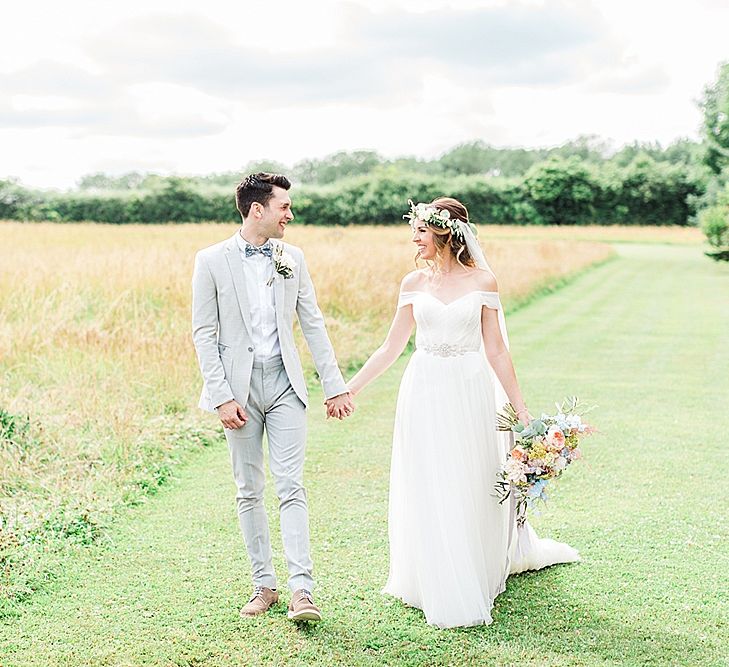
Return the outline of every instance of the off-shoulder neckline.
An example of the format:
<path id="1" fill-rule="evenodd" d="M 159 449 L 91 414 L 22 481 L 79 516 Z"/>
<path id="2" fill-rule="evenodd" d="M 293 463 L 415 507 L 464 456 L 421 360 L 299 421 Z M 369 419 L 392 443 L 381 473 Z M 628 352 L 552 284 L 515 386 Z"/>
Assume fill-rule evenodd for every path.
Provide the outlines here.
<path id="1" fill-rule="evenodd" d="M 494 291 L 476 290 L 471 290 L 448 302 L 445 302 L 431 293 L 423 290 L 409 290 L 401 293 L 401 295 L 412 294 L 421 294 L 429 296 L 444 306 L 449 306 L 472 294 L 478 294 L 495 295 L 498 299 L 498 292 Z"/>

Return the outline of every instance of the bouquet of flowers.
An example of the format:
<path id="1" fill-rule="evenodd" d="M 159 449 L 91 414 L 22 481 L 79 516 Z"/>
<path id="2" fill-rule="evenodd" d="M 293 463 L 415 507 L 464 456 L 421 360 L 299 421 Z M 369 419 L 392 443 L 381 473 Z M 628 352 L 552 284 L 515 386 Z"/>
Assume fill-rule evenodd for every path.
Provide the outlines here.
<path id="1" fill-rule="evenodd" d="M 520 422 L 512 405 L 508 403 L 497 416 L 497 430 L 514 432 L 516 443 L 498 476 L 495 489 L 500 504 L 506 501 L 513 493 L 516 500 L 517 517 L 520 524 L 524 522 L 527 508 L 539 500 L 546 501 L 545 488 L 549 481 L 560 476 L 571 462 L 581 458 L 580 442 L 581 438 L 594 432 L 595 428 L 582 421 L 582 415 L 591 409 L 581 409 L 578 397 L 572 397 L 556 405 L 557 415 L 542 414 L 540 418 L 534 419 L 526 427 Z"/>

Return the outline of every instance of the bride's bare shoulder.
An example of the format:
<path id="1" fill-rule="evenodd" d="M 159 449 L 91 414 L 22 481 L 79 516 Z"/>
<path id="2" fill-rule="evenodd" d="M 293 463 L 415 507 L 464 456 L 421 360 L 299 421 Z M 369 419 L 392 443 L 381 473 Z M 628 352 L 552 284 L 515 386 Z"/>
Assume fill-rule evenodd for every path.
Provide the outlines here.
<path id="1" fill-rule="evenodd" d="M 487 270 L 476 268 L 474 271 L 472 278 L 474 282 L 475 288 L 481 291 L 494 292 L 498 292 L 498 285 L 494 274 Z"/>
<path id="2" fill-rule="evenodd" d="M 410 272 L 403 277 L 400 288 L 401 292 L 416 291 L 421 290 L 424 286 L 426 282 L 426 269 L 418 269 Z"/>

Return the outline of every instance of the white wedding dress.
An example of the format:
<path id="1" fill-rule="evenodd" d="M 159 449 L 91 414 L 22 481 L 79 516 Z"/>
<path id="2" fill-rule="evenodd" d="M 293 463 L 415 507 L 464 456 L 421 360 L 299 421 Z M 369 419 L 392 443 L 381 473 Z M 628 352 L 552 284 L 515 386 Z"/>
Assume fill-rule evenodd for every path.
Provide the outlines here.
<path id="1" fill-rule="evenodd" d="M 398 308 L 412 303 L 417 328 L 416 348 L 403 375 L 397 403 L 393 440 L 389 508 L 390 572 L 384 591 L 423 611 L 428 623 L 442 628 L 490 623 L 494 599 L 504 590 L 508 574 L 580 559 L 577 551 L 565 544 L 537 537 L 528 524 L 517 528 L 513 505 L 500 505 L 494 495 L 494 482 L 508 452 L 507 435 L 496 431 L 496 392 L 501 389 L 483 351 L 481 319 L 482 305 L 498 310 L 503 323 L 503 311 L 496 292 L 471 291 L 447 305 L 427 292 L 401 292 Z"/>

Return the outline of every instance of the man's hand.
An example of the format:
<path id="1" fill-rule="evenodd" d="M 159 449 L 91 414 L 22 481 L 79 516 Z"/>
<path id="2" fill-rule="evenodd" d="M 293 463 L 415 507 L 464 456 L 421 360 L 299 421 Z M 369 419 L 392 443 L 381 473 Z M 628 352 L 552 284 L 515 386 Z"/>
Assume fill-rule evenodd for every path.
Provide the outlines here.
<path id="1" fill-rule="evenodd" d="M 217 407 L 217 412 L 220 419 L 225 428 L 232 429 L 236 429 L 245 425 L 248 421 L 248 417 L 243 407 L 236 400 L 231 400 Z"/>
<path id="2" fill-rule="evenodd" d="M 326 400 L 325 403 L 327 411 L 327 418 L 333 417 L 341 420 L 351 415 L 355 409 L 350 393 L 344 393 Z"/>

